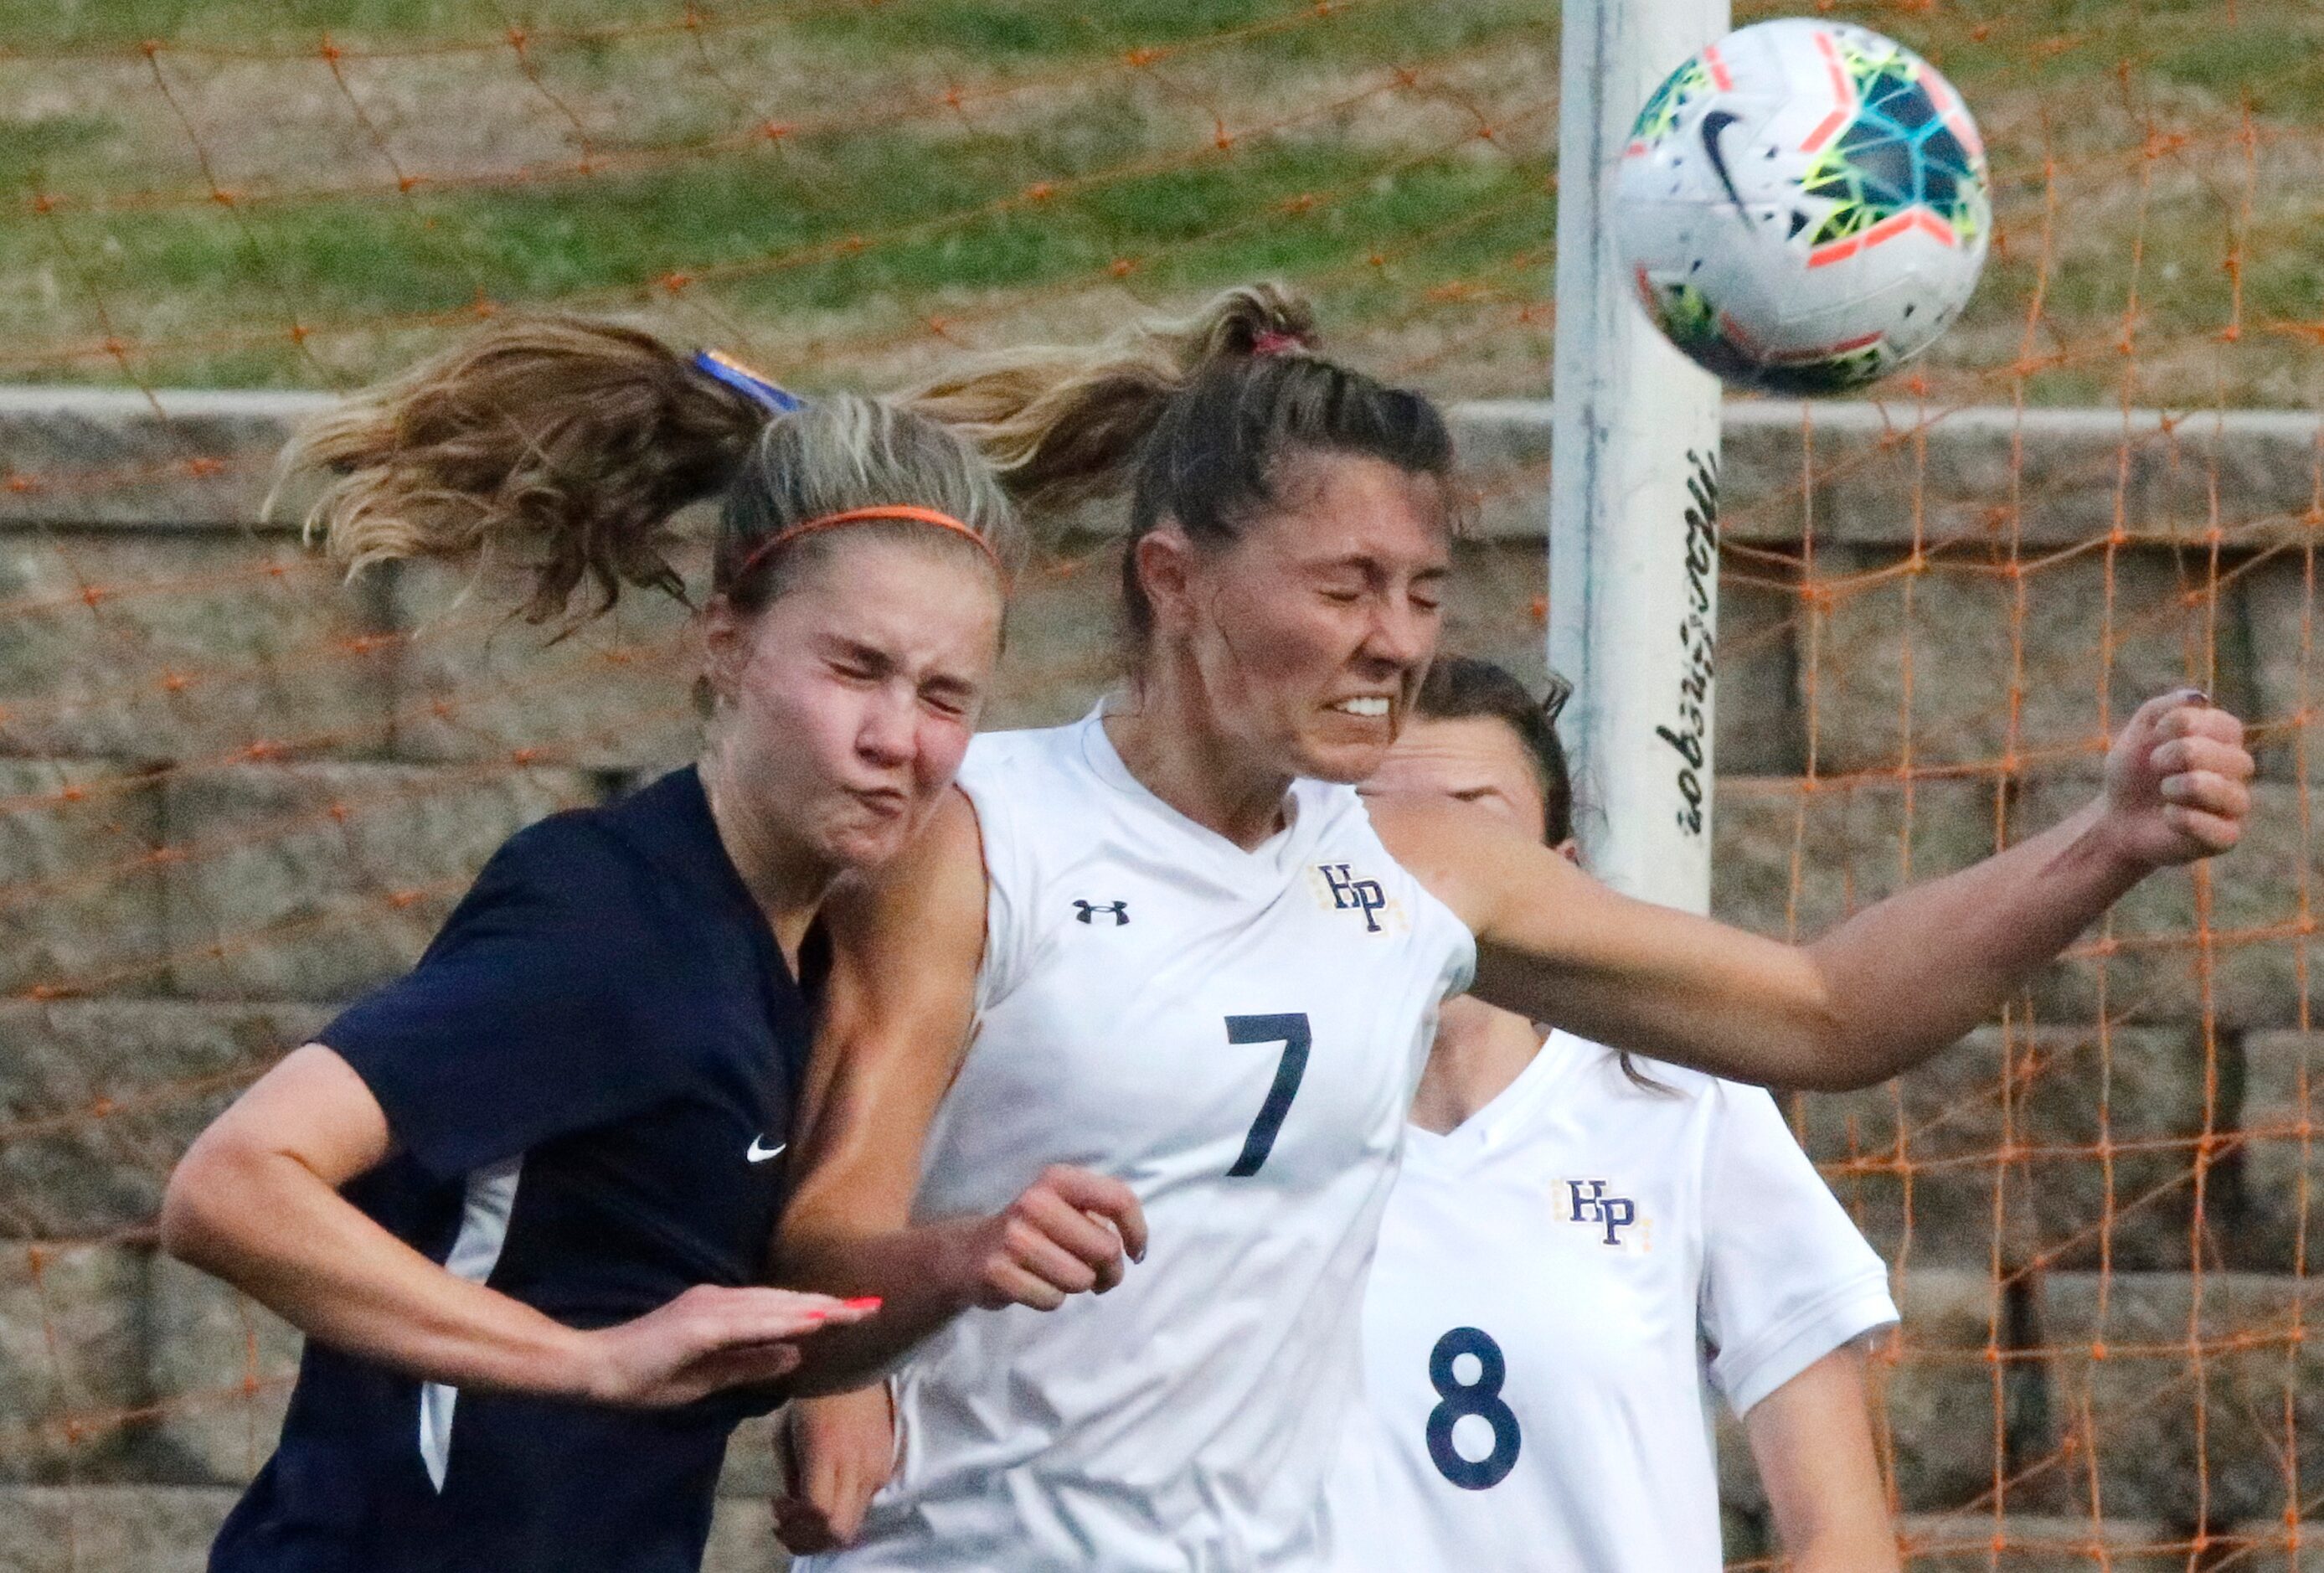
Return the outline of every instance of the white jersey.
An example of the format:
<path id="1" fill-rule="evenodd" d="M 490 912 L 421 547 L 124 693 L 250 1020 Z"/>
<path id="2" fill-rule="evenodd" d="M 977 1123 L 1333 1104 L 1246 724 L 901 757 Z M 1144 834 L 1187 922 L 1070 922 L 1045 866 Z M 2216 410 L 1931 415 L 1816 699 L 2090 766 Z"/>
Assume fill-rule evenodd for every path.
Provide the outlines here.
<path id="1" fill-rule="evenodd" d="M 1831 1351 L 1897 1319 L 1882 1265 L 1808 1162 L 1766 1091 L 1656 1063 L 1643 1067 L 1670 1092 L 1638 1088 L 1603 1048 L 1559 1032 L 1511 1086 L 1448 1136 L 1416 1129 L 1386 1218 L 1365 1309 L 1367 1418 L 1352 1430 L 1331 1488 L 1342 1573 L 1465 1568 L 1545 1568 L 1564 1573 L 1716 1573 L 1722 1562 L 1710 1393 L 1714 1387 L 1738 1415 Z"/>
<path id="2" fill-rule="evenodd" d="M 1074 726 L 977 737 L 959 776 L 980 819 L 991 895 L 973 1039 L 931 1133 L 915 1211 L 923 1220 L 998 1211 L 1053 1161 L 1084 1166 L 1123 1179 L 1141 1199 L 1151 1229 L 1148 1253 L 1107 1296 L 1075 1295 L 1060 1310 L 970 1310 L 910 1356 L 897 1374 L 898 1468 L 852 1550 L 805 1565 L 817 1569 L 1225 1573 L 1321 1565 L 1326 1550 L 1323 1491 L 1360 1389 L 1361 1290 L 1441 998 L 1467 985 L 1475 946 L 1460 921 L 1386 854 L 1352 789 L 1303 780 L 1291 789 L 1286 828 L 1249 853 L 1178 813 L 1134 780 L 1093 716 Z"/>

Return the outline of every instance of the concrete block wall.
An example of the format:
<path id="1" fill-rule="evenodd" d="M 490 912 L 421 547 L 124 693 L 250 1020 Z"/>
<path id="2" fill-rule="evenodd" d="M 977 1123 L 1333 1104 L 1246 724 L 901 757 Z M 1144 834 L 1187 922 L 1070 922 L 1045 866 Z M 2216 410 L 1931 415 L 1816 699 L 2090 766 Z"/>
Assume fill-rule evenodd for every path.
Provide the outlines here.
<path id="1" fill-rule="evenodd" d="M 1724 918 L 1775 934 L 1811 934 L 1914 876 L 1956 867 L 2068 811 L 2094 788 L 2107 728 L 2148 692 L 2198 680 L 2259 726 L 2262 811 L 2249 847 L 2214 874 L 2156 879 L 1994 1025 L 1895 1087 L 1794 1102 L 1802 1137 L 1897 1272 L 1907 1329 L 1876 1362 L 1897 1493 L 1921 1568 L 2157 1567 L 2285 1539 L 2284 1511 L 2324 1486 L 2324 1378 L 2305 1339 L 2314 1148 L 2308 779 L 2324 762 L 2308 745 L 2320 439 L 2315 418 L 1737 404 L 1727 420 L 1715 906 Z M 0 1567 L 187 1568 L 270 1443 L 298 1345 L 266 1314 L 152 1252 L 150 1224 L 169 1165 L 209 1115 L 347 996 L 410 962 L 488 851 L 517 826 L 687 758 L 695 727 L 684 612 L 642 603 L 559 643 L 501 616 L 495 591 L 438 569 L 397 569 L 344 585 L 283 527 L 258 522 L 271 455 L 308 401 L 275 394 L 127 395 L 25 389 L 0 394 Z M 1460 412 L 1480 516 L 1459 555 L 1448 643 L 1541 673 L 1546 411 L 1508 403 Z M 1040 723 L 1076 715 L 1112 671 L 1105 543 L 1075 535 L 1021 586 L 995 723 Z M 735 1449 L 714 1563 L 764 1567 L 770 1455 L 762 1426 Z M 1743 1450 L 1729 1448 L 1732 1550 L 1756 1554 L 1767 1524 Z"/>

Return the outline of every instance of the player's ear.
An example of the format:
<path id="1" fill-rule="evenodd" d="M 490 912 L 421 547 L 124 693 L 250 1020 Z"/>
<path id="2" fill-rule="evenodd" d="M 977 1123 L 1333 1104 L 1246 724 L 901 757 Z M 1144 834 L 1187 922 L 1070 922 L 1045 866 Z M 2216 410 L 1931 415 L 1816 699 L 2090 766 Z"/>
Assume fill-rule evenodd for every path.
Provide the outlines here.
<path id="1" fill-rule="evenodd" d="M 1175 521 L 1166 521 L 1138 538 L 1131 546 L 1134 568 L 1157 633 L 1182 633 L 1191 623 L 1194 600 L 1192 590 L 1195 564 L 1194 542 Z"/>
<path id="2" fill-rule="evenodd" d="M 742 613 L 724 593 L 712 597 L 703 609 L 700 621 L 704 653 L 703 680 L 715 704 L 730 702 L 735 696 L 749 659 L 752 634 L 755 631 L 756 618 Z"/>

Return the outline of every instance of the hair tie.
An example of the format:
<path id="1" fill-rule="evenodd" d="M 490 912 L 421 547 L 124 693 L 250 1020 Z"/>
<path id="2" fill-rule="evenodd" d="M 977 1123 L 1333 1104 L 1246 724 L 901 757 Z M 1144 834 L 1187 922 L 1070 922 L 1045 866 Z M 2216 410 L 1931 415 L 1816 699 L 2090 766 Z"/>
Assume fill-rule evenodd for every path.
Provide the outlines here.
<path id="1" fill-rule="evenodd" d="M 1262 358 L 1280 356 L 1304 350 L 1306 347 L 1305 339 L 1296 333 L 1279 328 L 1269 328 L 1259 330 L 1253 335 L 1250 353 L 1254 357 Z"/>
<path id="2" fill-rule="evenodd" d="M 762 406 L 778 414 L 792 412 L 801 408 L 802 402 L 798 396 L 720 351 L 706 348 L 697 352 L 691 360 L 694 366 L 714 379 L 749 396 Z"/>
<path id="3" fill-rule="evenodd" d="M 847 510 L 820 515 L 779 532 L 752 551 L 735 571 L 736 581 L 743 579 L 772 554 L 810 534 L 854 524 L 895 521 L 918 523 L 955 533 L 973 542 L 1005 579 L 1007 576 L 990 541 L 978 531 L 955 517 L 935 509 L 908 504 L 887 504 Z"/>

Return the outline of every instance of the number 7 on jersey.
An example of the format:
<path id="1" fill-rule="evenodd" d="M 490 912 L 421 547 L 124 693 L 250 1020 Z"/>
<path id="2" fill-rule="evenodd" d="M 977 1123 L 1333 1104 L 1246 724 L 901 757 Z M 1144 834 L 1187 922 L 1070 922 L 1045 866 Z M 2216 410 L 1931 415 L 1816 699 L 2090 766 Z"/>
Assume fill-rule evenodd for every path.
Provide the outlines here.
<path id="1" fill-rule="evenodd" d="M 1224 1019 L 1230 1044 L 1282 1043 L 1284 1050 L 1270 1089 L 1248 1134 L 1238 1160 L 1227 1172 L 1229 1178 L 1255 1176 L 1267 1160 L 1304 1077 L 1313 1040 L 1309 1020 L 1305 1013 L 1230 1016 Z"/>

